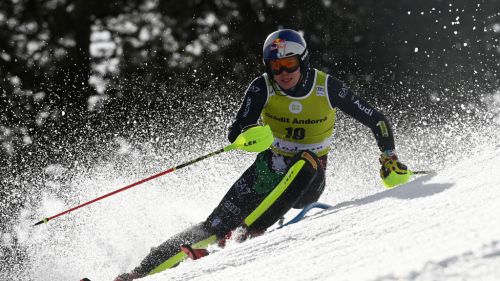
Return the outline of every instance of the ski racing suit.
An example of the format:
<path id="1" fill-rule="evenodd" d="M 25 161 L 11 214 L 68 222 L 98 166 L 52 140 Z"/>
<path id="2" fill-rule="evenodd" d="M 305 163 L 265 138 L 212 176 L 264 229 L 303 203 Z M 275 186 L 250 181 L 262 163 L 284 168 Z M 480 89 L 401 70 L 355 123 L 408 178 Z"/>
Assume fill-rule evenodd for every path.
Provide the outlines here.
<path id="1" fill-rule="evenodd" d="M 232 142 L 247 127 L 258 123 L 269 124 L 275 138 L 271 148 L 258 154 L 255 161 L 232 186 L 219 204 L 204 222 L 197 224 L 169 239 L 153 250 L 133 272 L 134 276 L 140 277 L 158 272 L 175 266 L 187 257 L 196 258 L 209 254 L 203 249 L 218 241 L 220 245 L 237 227 L 242 227 L 249 236 L 262 233 L 281 218 L 290 208 L 301 208 L 318 200 L 325 187 L 325 173 L 330 142 L 334 127 L 336 110 L 339 109 L 371 129 L 381 151 L 394 150 L 394 141 L 391 127 L 384 115 L 357 96 L 341 81 L 318 70 L 311 68 L 306 70 L 297 86 L 292 90 L 282 91 L 277 84 L 265 74 L 255 79 L 247 89 L 243 102 L 229 131 L 228 139 Z"/>

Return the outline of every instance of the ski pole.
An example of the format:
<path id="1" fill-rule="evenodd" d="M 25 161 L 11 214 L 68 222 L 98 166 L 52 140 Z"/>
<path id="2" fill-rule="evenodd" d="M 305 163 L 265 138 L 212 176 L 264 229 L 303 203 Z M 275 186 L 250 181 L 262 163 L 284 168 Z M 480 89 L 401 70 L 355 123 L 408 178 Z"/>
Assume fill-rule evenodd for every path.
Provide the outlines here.
<path id="1" fill-rule="evenodd" d="M 174 167 L 141 180 L 126 186 L 74 207 L 55 215 L 43 219 L 33 225 L 34 226 L 42 224 L 68 213 L 106 198 L 146 182 L 182 168 L 227 151 L 235 149 L 240 149 L 251 152 L 261 152 L 268 148 L 274 140 L 270 127 L 267 125 L 265 126 L 258 126 L 252 127 L 241 133 L 233 143 L 223 148 Z"/>

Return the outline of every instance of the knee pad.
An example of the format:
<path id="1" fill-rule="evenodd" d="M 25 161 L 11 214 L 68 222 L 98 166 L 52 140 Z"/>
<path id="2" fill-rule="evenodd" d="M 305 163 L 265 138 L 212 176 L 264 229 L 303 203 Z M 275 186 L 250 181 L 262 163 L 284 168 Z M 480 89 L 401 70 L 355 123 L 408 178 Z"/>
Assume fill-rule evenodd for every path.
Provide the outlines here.
<path id="1" fill-rule="evenodd" d="M 312 181 L 317 177 L 324 178 L 324 170 L 320 161 L 317 155 L 307 150 L 296 154 L 292 159 L 289 168 L 291 168 L 294 164 L 300 160 L 304 160 L 305 164 L 300 171 L 303 171 L 300 176 L 304 178 L 307 182 L 307 176 Z"/>
<path id="2" fill-rule="evenodd" d="M 294 164 L 299 160 L 302 159 L 306 161 L 314 170 L 318 170 L 319 167 L 320 169 L 320 161 L 316 154 L 308 150 L 306 150 L 296 154 L 292 159 L 290 166 L 290 167 Z"/>

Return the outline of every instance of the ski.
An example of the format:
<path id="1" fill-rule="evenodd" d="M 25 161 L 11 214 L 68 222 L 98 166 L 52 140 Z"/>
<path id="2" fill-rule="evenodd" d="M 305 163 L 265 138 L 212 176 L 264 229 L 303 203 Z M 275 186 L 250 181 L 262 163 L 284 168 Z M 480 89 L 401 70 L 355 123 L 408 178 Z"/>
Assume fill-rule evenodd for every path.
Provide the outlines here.
<path id="1" fill-rule="evenodd" d="M 331 208 L 332 208 L 332 206 L 328 204 L 319 202 L 314 202 L 304 207 L 300 213 L 296 215 L 296 216 L 286 223 L 282 224 L 278 227 L 278 229 L 294 224 L 300 221 L 304 218 L 307 213 L 313 209 L 318 208 L 324 210 Z"/>

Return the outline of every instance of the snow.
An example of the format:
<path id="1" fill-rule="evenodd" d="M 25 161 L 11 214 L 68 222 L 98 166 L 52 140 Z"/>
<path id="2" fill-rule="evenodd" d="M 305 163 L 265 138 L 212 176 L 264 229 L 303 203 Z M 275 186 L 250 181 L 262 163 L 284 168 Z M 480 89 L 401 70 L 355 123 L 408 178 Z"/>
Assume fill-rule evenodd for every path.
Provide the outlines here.
<path id="1" fill-rule="evenodd" d="M 105 102 L 108 98 L 108 96 L 103 94 L 98 94 L 100 95 L 94 95 L 90 96 L 87 100 L 87 110 L 90 111 L 96 111 L 100 110 Z M 99 85 L 100 92 L 102 92 L 104 91 L 104 87 L 103 85 Z M 99 84 L 94 81 L 93 80 L 94 84 Z"/>
<path id="2" fill-rule="evenodd" d="M 498 221 L 500 174 L 498 170 L 500 159 L 500 147 L 498 137 L 477 142 L 479 148 L 472 148 L 474 152 L 454 157 L 434 174 L 419 177 L 404 186 L 389 190 L 384 189 L 376 176 L 361 176 L 364 170 L 374 170 L 376 163 L 364 164 L 368 152 L 359 145 L 361 151 L 352 151 L 359 157 L 346 158 L 333 153 L 327 179 L 327 189 L 320 201 L 333 205 L 332 209 L 324 211 L 312 211 L 299 223 L 279 229 L 274 226 L 264 235 L 239 244 L 231 240 L 224 249 L 213 247 L 209 256 L 197 261 L 187 260 L 175 268 L 141 280 L 420 280 L 500 280 L 500 225 Z M 64 202 L 55 194 L 47 192 L 40 198 L 41 204 L 25 209 L 13 234 L 4 233 L 0 240 L 5 245 L 11 244 L 14 234 L 18 245 L 28 250 L 29 259 L 24 263 L 25 268 L 17 273 L 15 280 L 78 280 L 85 276 L 93 280 L 111 280 L 120 273 L 129 271 L 137 265 L 153 247 L 185 228 L 204 219 L 218 203 L 230 185 L 253 160 L 254 154 L 242 152 L 231 152 L 224 157 L 218 156 L 147 183 L 33 229 L 33 211 L 40 218 L 57 213 L 145 177 L 138 166 L 116 168 L 112 163 L 105 163 L 74 177 L 73 189 Z M 284 221 L 290 220 L 300 210 L 291 210 Z M 140 154 L 133 154 L 134 162 L 140 162 Z M 0 280 L 12 280 L 4 275 L 0 274 Z M 124 148 L 118 146 L 117 154 Z"/>

